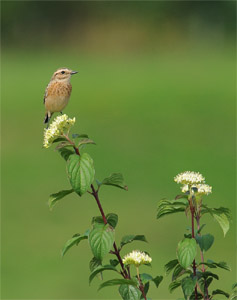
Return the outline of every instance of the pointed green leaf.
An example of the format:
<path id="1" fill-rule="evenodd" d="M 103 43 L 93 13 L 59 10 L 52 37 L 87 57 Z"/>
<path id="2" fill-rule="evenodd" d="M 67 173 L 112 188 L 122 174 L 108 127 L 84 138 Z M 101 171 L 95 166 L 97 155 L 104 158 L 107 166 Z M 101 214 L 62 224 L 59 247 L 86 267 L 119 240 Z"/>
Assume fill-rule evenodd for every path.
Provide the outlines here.
<path id="1" fill-rule="evenodd" d="M 89 237 L 89 242 L 93 255 L 97 258 L 102 260 L 105 255 L 108 254 L 112 247 L 114 242 L 114 231 L 112 227 L 108 225 L 100 225 L 100 227 L 98 223 L 98 226 L 96 227 L 90 232 Z"/>
<path id="2" fill-rule="evenodd" d="M 75 236 L 69 240 L 67 241 L 62 250 L 62 255 L 61 253 L 62 257 L 63 257 L 68 250 L 74 245 L 78 245 L 80 241 L 87 239 L 88 239 L 88 232 L 83 235 L 79 235 Z"/>
<path id="3" fill-rule="evenodd" d="M 227 208 L 222 207 L 218 208 L 209 208 L 208 206 L 204 205 L 203 204 L 202 214 L 208 213 L 218 222 L 222 229 L 225 236 L 229 229 L 229 225 L 231 218 L 230 210 Z"/>
<path id="4" fill-rule="evenodd" d="M 62 137 L 57 138 L 51 143 L 55 143 L 63 141 L 67 141 L 67 139 L 66 138 L 62 136 Z"/>
<path id="5" fill-rule="evenodd" d="M 91 272 L 92 272 L 98 267 L 102 265 L 102 264 L 101 260 L 96 258 L 97 257 L 93 257 L 89 263 L 89 267 Z"/>
<path id="6" fill-rule="evenodd" d="M 210 234 L 205 234 L 207 235 L 201 235 L 203 236 L 198 235 L 196 236 L 196 240 L 200 247 L 201 251 L 205 251 L 205 252 L 210 249 L 214 241 L 214 236 Z"/>
<path id="7" fill-rule="evenodd" d="M 70 146 L 71 147 L 72 147 L 74 146 L 67 141 L 64 141 L 60 143 L 56 146 L 55 150 L 59 150 L 59 149 Z"/>
<path id="8" fill-rule="evenodd" d="M 134 241 L 140 241 L 147 242 L 147 241 L 144 235 L 127 235 L 123 237 L 121 241 L 120 246 L 121 248 L 125 245 Z"/>
<path id="9" fill-rule="evenodd" d="M 70 156 L 67 162 L 67 171 L 70 183 L 71 183 L 72 187 L 76 193 L 80 196 L 81 196 L 85 193 L 86 193 L 93 181 L 95 172 L 92 158 L 87 153 L 83 153 L 83 154 L 79 156 L 75 154 Z"/>
<path id="10" fill-rule="evenodd" d="M 106 217 L 108 224 L 109 224 L 114 228 L 115 228 L 118 222 L 118 215 L 113 213 L 110 213 L 106 215 Z"/>
<path id="11" fill-rule="evenodd" d="M 181 284 L 182 288 L 185 298 L 185 299 L 189 299 L 189 298 L 192 294 L 194 291 L 196 285 L 197 279 L 195 278 L 187 277 L 183 279 L 182 278 Z"/>
<path id="12" fill-rule="evenodd" d="M 196 247 L 196 241 L 194 238 L 190 239 L 188 238 L 186 238 L 179 242 L 177 250 L 177 257 L 181 266 L 186 269 L 187 268 L 188 268 L 193 261 L 196 255 L 197 250 Z"/>
<path id="13" fill-rule="evenodd" d="M 172 281 L 176 280 L 177 279 L 181 276 L 185 274 L 191 274 L 192 272 L 190 270 L 184 269 L 179 263 L 175 268 L 172 275 Z"/>
<path id="14" fill-rule="evenodd" d="M 119 262 L 117 259 L 111 259 L 110 262 L 111 265 L 115 267 L 116 266 L 120 263 Z"/>
<path id="15" fill-rule="evenodd" d="M 236 288 L 237 288 L 237 282 L 232 285 L 232 290 Z"/>
<path id="16" fill-rule="evenodd" d="M 93 226 L 95 223 L 104 224 L 103 217 L 101 216 L 96 216 L 92 218 L 92 222 L 91 222 Z"/>
<path id="17" fill-rule="evenodd" d="M 209 277 L 215 278 L 215 279 L 219 280 L 219 279 L 218 275 L 215 274 L 209 271 L 204 271 L 206 272 L 201 272 L 200 275 L 202 277 L 205 279 L 207 279 Z"/>
<path id="18" fill-rule="evenodd" d="M 72 134 L 72 137 L 73 139 L 78 138 L 89 138 L 87 134 Z"/>
<path id="19" fill-rule="evenodd" d="M 188 201 L 187 199 L 173 200 L 168 200 L 164 199 L 159 201 L 157 211 L 157 219 L 158 219 L 166 215 L 180 212 L 184 212 L 186 208 L 188 205 Z"/>
<path id="20" fill-rule="evenodd" d="M 90 284 L 91 282 L 97 274 L 107 270 L 111 270 L 119 273 L 115 267 L 111 265 L 106 265 L 104 266 L 99 266 L 93 270 L 91 274 L 90 273 L 89 282 Z"/>
<path id="21" fill-rule="evenodd" d="M 229 300 L 237 300 L 237 290 L 234 290 L 230 296 Z"/>
<path id="22" fill-rule="evenodd" d="M 106 217 L 108 224 L 112 226 L 114 228 L 116 227 L 118 220 L 118 215 L 113 213 L 110 213 L 106 215 Z M 103 220 L 102 216 L 97 216 L 93 217 L 92 221 L 92 225 L 96 223 L 103 224 L 104 224 L 104 220 Z"/>
<path id="23" fill-rule="evenodd" d="M 140 290 L 136 287 L 131 285 L 123 284 L 119 287 L 119 292 L 123 300 L 140 300 L 141 294 Z"/>
<path id="24" fill-rule="evenodd" d="M 64 160 L 67 161 L 71 155 L 75 154 L 75 151 L 73 151 L 67 148 L 62 148 L 58 149 L 58 151 Z"/>
<path id="25" fill-rule="evenodd" d="M 216 268 L 218 267 L 226 270 L 231 271 L 231 269 L 227 264 L 226 262 L 221 262 L 217 263 L 213 261 L 208 259 L 207 262 L 201 263 L 200 262 L 200 266 L 202 264 L 206 265 L 211 268 Z"/>
<path id="26" fill-rule="evenodd" d="M 145 273 L 141 273 L 140 276 L 140 278 L 142 282 L 144 285 L 148 282 L 153 280 L 153 277 L 149 274 Z"/>
<path id="27" fill-rule="evenodd" d="M 180 286 L 181 286 L 181 281 L 177 280 L 176 280 L 172 282 L 171 282 L 168 288 L 169 288 L 169 292 L 171 293 L 177 288 Z"/>
<path id="28" fill-rule="evenodd" d="M 178 260 L 176 259 L 170 261 L 165 265 L 164 269 L 165 267 L 165 274 L 166 276 L 170 273 L 172 269 L 174 269 L 177 264 L 178 264 Z"/>
<path id="29" fill-rule="evenodd" d="M 127 186 L 124 183 L 124 179 L 122 174 L 120 173 L 112 173 L 109 177 L 105 178 L 102 182 L 101 185 L 109 185 L 113 186 L 126 190 L 128 190 Z"/>
<path id="30" fill-rule="evenodd" d="M 219 214 L 221 215 L 215 214 L 213 214 L 213 216 L 219 224 L 221 227 L 223 231 L 225 237 L 226 234 L 229 230 L 229 222 L 228 217 L 224 214 Z"/>
<path id="31" fill-rule="evenodd" d="M 48 202 L 49 208 L 51 211 L 57 202 L 58 201 L 63 198 L 67 195 L 68 195 L 75 191 L 72 189 L 70 190 L 63 190 L 57 193 L 51 194 Z"/>
<path id="32" fill-rule="evenodd" d="M 87 139 L 83 139 L 79 141 L 78 146 L 79 147 L 86 144 L 96 144 L 93 140 L 86 138 Z"/>
<path id="33" fill-rule="evenodd" d="M 111 279 L 113 280 L 109 280 L 101 284 L 98 290 L 99 290 L 105 287 L 108 287 L 116 285 L 121 285 L 123 284 L 135 286 L 138 284 L 133 280 L 125 279 Z"/>
<path id="34" fill-rule="evenodd" d="M 222 295 L 223 295 L 227 298 L 231 297 L 230 296 L 228 293 L 223 291 L 224 290 L 217 289 L 213 291 L 212 294 L 213 295 L 219 295 L 217 294 Z"/>
<path id="35" fill-rule="evenodd" d="M 156 276 L 156 277 L 152 279 L 154 280 L 152 280 L 156 286 L 158 288 L 163 279 L 163 276 Z"/>

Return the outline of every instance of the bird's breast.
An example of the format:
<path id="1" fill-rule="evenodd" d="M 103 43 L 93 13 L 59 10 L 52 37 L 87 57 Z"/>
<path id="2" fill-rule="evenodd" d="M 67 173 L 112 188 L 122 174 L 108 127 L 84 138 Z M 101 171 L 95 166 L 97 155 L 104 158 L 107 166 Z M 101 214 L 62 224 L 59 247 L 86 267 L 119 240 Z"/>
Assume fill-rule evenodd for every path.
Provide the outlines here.
<path id="1" fill-rule="evenodd" d="M 48 87 L 47 91 L 47 95 L 45 99 L 45 106 L 47 110 L 53 112 L 57 112 L 62 111 L 67 104 L 69 100 L 72 88 L 71 84 L 70 83 L 66 83 L 54 82 L 56 83 L 51 83 Z"/>

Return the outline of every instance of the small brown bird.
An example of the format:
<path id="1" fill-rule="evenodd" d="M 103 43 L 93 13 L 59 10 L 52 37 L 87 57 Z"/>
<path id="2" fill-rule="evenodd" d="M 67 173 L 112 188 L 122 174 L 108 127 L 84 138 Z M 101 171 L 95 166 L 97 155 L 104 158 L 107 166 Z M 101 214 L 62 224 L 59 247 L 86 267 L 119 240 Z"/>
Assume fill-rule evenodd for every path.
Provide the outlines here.
<path id="1" fill-rule="evenodd" d="M 71 75 L 78 73 L 78 72 L 65 68 L 59 68 L 53 75 L 47 87 L 46 88 L 44 98 L 44 103 L 46 111 L 44 122 L 44 123 L 48 123 L 49 122 L 51 117 L 54 112 L 61 112 L 65 108 L 68 103 L 71 93 L 72 87 L 70 81 Z"/>

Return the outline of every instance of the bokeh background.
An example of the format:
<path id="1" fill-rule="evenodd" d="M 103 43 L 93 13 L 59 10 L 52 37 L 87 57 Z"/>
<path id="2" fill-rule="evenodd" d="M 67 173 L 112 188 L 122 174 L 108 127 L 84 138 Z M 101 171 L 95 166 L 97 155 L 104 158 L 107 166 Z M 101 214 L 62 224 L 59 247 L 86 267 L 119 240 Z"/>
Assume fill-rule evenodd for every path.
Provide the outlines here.
<path id="1" fill-rule="evenodd" d="M 90 225 L 91 218 L 99 213 L 93 198 L 87 195 L 80 198 L 75 195 L 70 195 L 59 203 L 51 213 L 47 206 L 48 195 L 69 187 L 64 162 L 53 149 L 46 150 L 42 148 L 44 107 L 43 102 L 44 91 L 55 69 L 66 66 L 80 72 L 72 78 L 73 91 L 70 102 L 64 112 L 77 119 L 74 132 L 86 133 L 97 142 L 97 146 L 89 145 L 87 150 L 94 159 L 97 179 L 102 179 L 113 172 L 122 172 L 129 188 L 128 192 L 105 186 L 101 191 L 101 201 L 106 213 L 113 212 L 119 214 L 119 223 L 115 233 L 117 242 L 126 234 L 145 234 L 150 244 L 138 242 L 129 245 L 123 250 L 122 255 L 133 249 L 147 250 L 153 258 L 152 270 L 142 268 L 143 273 L 150 271 L 154 275 L 163 275 L 165 263 L 174 258 L 176 246 L 191 221 L 181 214 L 156 221 L 156 209 L 158 201 L 165 197 L 172 199 L 179 193 L 179 186 L 172 180 L 176 174 L 186 170 L 200 171 L 206 178 L 207 183 L 213 186 L 213 193 L 204 200 L 212 207 L 226 206 L 231 209 L 234 221 L 225 239 L 217 223 L 204 217 L 203 222 L 207 224 L 203 232 L 215 234 L 215 243 L 205 256 L 216 261 L 226 260 L 232 268 L 232 272 L 218 271 L 221 279 L 212 286 L 229 291 L 236 278 L 235 183 L 235 100 L 236 74 L 235 23 L 236 1 L 182 2 L 176 1 L 140 2 L 18 1 L 2 1 L 2 8 L 2 244 L 2 299 L 119 299 L 117 288 L 113 287 L 97 292 L 99 280 L 95 279 L 90 288 L 88 283 L 90 252 L 86 241 L 70 250 L 62 261 L 60 251 L 65 242 L 75 233 L 83 233 Z M 176 299 L 182 295 L 179 291 L 169 294 L 167 287 L 171 280 L 169 276 L 164 279 L 159 289 L 151 287 L 150 295 L 151 299 Z M 105 279 L 112 278 L 105 273 Z"/>

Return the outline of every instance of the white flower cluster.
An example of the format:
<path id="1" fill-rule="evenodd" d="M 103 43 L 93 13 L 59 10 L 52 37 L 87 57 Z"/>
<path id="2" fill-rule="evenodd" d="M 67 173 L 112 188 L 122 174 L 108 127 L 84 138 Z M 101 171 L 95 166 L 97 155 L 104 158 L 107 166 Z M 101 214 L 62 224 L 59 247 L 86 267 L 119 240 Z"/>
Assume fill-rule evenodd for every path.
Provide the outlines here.
<path id="1" fill-rule="evenodd" d="M 205 177 L 204 179 L 203 175 L 198 172 L 195 172 L 188 171 L 181 173 L 177 175 L 174 179 L 175 182 L 180 183 L 185 185 L 186 184 L 195 184 L 204 183 L 205 181 Z"/>
<path id="2" fill-rule="evenodd" d="M 212 193 L 212 187 L 207 184 L 194 184 L 196 185 L 191 185 L 191 189 L 197 193 L 200 194 L 207 195 L 211 193 Z M 187 184 L 182 187 L 181 188 L 182 192 L 185 193 L 189 191 L 189 189 L 190 189 L 188 184 Z"/>
<path id="3" fill-rule="evenodd" d="M 66 129 L 67 130 L 68 130 L 73 126 L 75 122 L 75 118 L 71 119 L 65 114 L 55 118 L 53 122 L 50 125 L 48 129 L 44 129 L 44 136 L 43 147 L 45 148 L 49 148 L 55 139 L 62 135 Z"/>
<path id="4" fill-rule="evenodd" d="M 152 259 L 151 257 L 150 257 L 145 253 L 138 250 L 135 250 L 125 256 L 123 259 L 123 263 L 126 265 L 130 265 L 133 264 L 137 267 L 143 264 L 147 264 L 151 263 Z"/>

